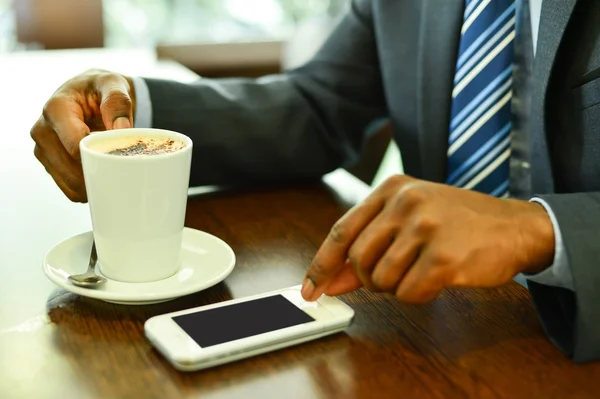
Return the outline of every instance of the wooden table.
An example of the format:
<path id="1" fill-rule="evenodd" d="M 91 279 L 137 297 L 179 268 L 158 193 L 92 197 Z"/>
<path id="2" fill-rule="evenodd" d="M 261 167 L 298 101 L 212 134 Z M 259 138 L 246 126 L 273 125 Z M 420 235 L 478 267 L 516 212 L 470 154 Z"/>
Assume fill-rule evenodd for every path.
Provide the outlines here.
<path id="1" fill-rule="evenodd" d="M 357 311 L 355 321 L 347 333 L 201 372 L 184 373 L 174 370 L 143 337 L 143 322 L 153 315 L 299 284 L 309 261 L 334 222 L 350 204 L 366 195 L 368 189 L 341 172 L 329 176 L 322 182 L 300 186 L 228 192 L 199 192 L 189 198 L 186 225 L 215 234 L 230 244 L 238 257 L 235 270 L 224 282 L 206 291 L 166 303 L 148 306 L 119 306 L 76 296 L 53 286 L 40 271 L 44 253 L 56 242 L 91 228 L 87 206 L 67 201 L 31 154 L 33 146 L 28 131 L 47 97 L 68 73 L 84 69 L 90 63 L 107 61 L 109 53 L 86 52 L 66 68 L 62 53 L 39 54 L 0 60 L 0 118 L 2 122 L 0 158 L 0 398 L 363 398 L 521 398 L 599 397 L 600 364 L 574 365 L 544 337 L 527 290 L 515 283 L 494 290 L 464 290 L 447 292 L 428 306 L 407 306 L 388 296 L 360 291 L 341 297 Z M 161 76 L 165 74 L 184 81 L 195 78 L 188 71 L 171 64 L 163 65 L 142 54 L 133 66 L 148 75 Z M 131 63 L 116 56 L 113 69 L 126 70 Z"/>

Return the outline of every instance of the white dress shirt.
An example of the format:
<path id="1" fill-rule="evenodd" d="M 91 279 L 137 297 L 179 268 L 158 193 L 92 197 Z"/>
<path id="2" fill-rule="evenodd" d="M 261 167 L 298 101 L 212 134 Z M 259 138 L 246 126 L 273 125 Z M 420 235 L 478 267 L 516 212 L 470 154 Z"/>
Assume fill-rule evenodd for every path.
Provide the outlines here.
<path id="1" fill-rule="evenodd" d="M 527 279 L 546 285 L 557 286 L 573 290 L 573 283 L 572 276 L 566 255 L 559 225 L 553 212 L 549 205 L 541 199 L 532 197 L 531 201 L 536 202 L 542 205 L 548 213 L 553 225 L 555 236 L 555 252 L 553 264 L 548 268 L 542 272 L 534 275 L 528 275 Z M 134 87 L 136 98 L 135 127 L 144 128 L 152 127 L 152 107 L 150 95 L 147 85 L 143 79 L 138 77 L 133 77 Z M 542 0 L 529 0 L 532 29 L 533 49 L 535 55 L 540 22 L 541 18 Z"/>

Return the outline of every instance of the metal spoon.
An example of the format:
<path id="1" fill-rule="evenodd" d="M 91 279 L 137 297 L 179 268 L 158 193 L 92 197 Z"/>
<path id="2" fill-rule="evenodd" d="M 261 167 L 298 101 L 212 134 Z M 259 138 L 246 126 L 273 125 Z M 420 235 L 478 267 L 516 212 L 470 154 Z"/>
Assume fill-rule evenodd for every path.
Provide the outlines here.
<path id="1" fill-rule="evenodd" d="M 92 288 L 98 286 L 103 283 L 104 283 L 108 280 L 102 276 L 98 276 L 95 272 L 95 267 L 97 260 L 97 254 L 95 245 L 95 241 L 93 243 L 90 256 L 89 265 L 87 271 L 83 274 L 71 275 L 67 278 L 72 284 L 81 287 L 88 288 Z"/>

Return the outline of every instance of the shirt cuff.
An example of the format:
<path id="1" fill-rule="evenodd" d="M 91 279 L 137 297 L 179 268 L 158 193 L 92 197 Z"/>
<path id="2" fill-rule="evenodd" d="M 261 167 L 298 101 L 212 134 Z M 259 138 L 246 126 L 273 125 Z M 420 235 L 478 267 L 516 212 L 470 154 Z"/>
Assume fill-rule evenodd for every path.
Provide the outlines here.
<path id="1" fill-rule="evenodd" d="M 574 291 L 574 285 L 571 270 L 568 261 L 559 225 L 555 215 L 548 203 L 542 199 L 535 197 L 529 201 L 538 203 L 544 207 L 550 218 L 553 226 L 555 239 L 555 252 L 553 264 L 542 272 L 532 275 L 526 275 L 527 279 L 540 284 L 565 288 Z"/>
<path id="2" fill-rule="evenodd" d="M 134 128 L 152 128 L 152 107 L 150 95 L 148 87 L 143 78 L 137 77 L 132 77 L 136 102 L 136 108 L 134 118 Z"/>

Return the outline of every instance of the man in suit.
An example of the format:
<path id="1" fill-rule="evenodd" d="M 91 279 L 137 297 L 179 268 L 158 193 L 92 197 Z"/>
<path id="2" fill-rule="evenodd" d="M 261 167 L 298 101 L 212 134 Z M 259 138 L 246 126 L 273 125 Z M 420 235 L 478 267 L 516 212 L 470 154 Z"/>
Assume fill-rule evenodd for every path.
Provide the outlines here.
<path id="1" fill-rule="evenodd" d="M 142 126 L 171 129 L 188 135 L 195 141 L 191 185 L 286 181 L 316 177 L 355 160 L 365 138 L 364 133 L 370 122 L 385 117 L 391 121 L 407 175 L 392 177 L 336 223 L 309 268 L 303 286 L 303 296 L 311 301 L 324 292 L 335 295 L 364 286 L 374 290 L 394 293 L 400 300 L 417 303 L 429 301 L 446 287 L 493 287 L 507 282 L 520 273 L 526 274 L 538 314 L 551 341 L 576 361 L 600 359 L 600 281 L 600 246 L 596 243 L 600 225 L 600 2 L 567 0 L 431 0 L 357 0 L 317 54 L 308 64 L 280 75 L 253 80 L 240 79 L 204 80 L 192 85 L 156 80 L 125 77 L 103 71 L 91 71 L 66 82 L 46 104 L 43 115 L 32 129 L 36 155 L 68 197 L 76 202 L 87 200 L 78 154 L 78 141 L 92 130 Z"/>

